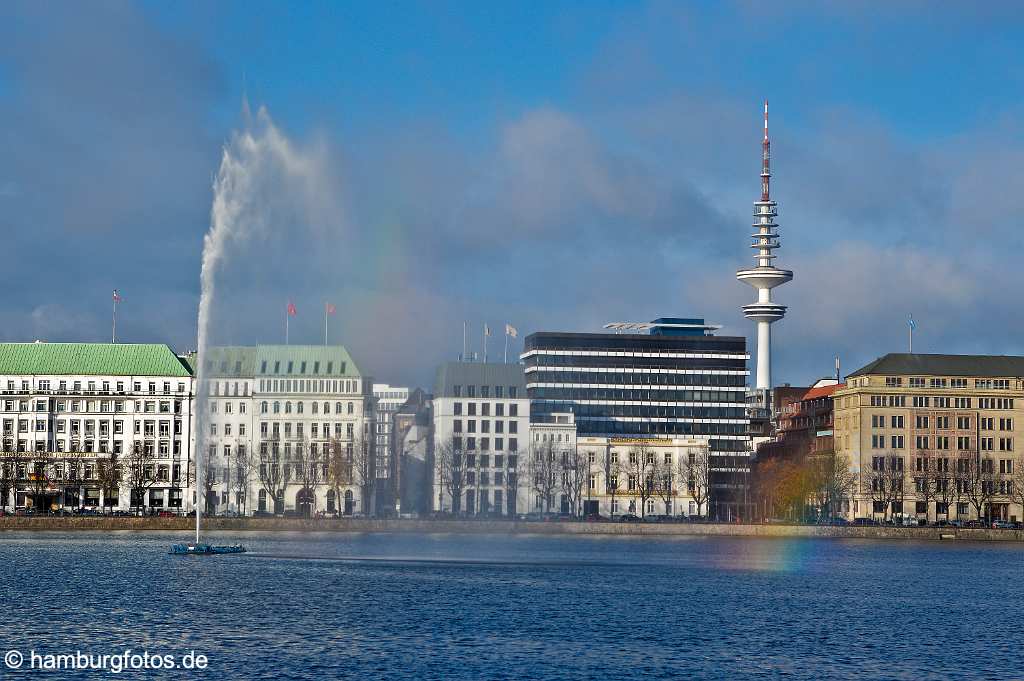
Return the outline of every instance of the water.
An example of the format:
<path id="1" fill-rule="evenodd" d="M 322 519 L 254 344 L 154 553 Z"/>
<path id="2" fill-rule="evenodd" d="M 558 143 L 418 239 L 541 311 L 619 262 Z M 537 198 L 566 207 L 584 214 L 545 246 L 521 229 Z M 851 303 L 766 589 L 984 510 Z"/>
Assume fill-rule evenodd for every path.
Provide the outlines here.
<path id="1" fill-rule="evenodd" d="M 1021 678 L 1024 668 L 1020 545 L 795 539 L 680 538 L 258 533 L 243 536 L 251 554 L 219 557 L 177 557 L 166 554 L 175 533 L 0 533 L 0 564 L 4 565 L 2 648 L 52 653 L 83 652 L 118 654 L 125 649 L 180 656 L 192 649 L 209 657 L 209 672 L 216 678 L 279 679 L 361 678 L 462 679 L 856 678 L 873 679 Z M 227 543 L 239 537 L 211 533 L 212 542 Z"/>

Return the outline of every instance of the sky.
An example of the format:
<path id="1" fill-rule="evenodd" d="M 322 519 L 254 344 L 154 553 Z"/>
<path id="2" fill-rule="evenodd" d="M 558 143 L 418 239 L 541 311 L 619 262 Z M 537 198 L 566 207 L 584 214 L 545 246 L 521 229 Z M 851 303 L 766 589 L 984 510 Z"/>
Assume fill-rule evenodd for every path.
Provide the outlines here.
<path id="1" fill-rule="evenodd" d="M 704 317 L 730 335 L 754 335 L 739 308 L 755 298 L 734 272 L 751 265 L 751 203 L 758 198 L 762 101 L 770 101 L 773 173 L 782 242 L 777 265 L 794 270 L 794 280 L 773 293 L 790 311 L 773 329 L 775 381 L 803 385 L 832 372 L 835 355 L 849 372 L 886 353 L 907 351 L 908 314 L 917 321 L 913 347 L 918 352 L 1024 354 L 1020 268 L 1024 206 L 1024 12 L 1014 3 L 593 2 L 533 3 L 7 2 L 0 6 L 0 225 L 5 238 L 0 333 L 2 340 L 109 341 L 112 291 L 119 289 L 118 341 L 167 343 L 180 352 L 195 348 L 204 234 L 210 229 L 215 180 L 226 156 L 249 163 L 245 221 L 261 226 L 227 240 L 218 278 L 214 343 L 283 342 L 286 302 L 298 308 L 288 327 L 291 343 L 323 343 L 325 301 L 338 308 L 328 322 L 328 340 L 345 343 L 362 371 L 385 383 L 430 386 L 437 363 L 457 358 L 468 321 L 470 350 L 481 351 L 483 323 L 492 328 L 488 355 L 501 360 L 505 322 L 519 329 L 510 356 L 531 331 L 599 331 L 607 321 L 646 321 L 661 316 Z"/>

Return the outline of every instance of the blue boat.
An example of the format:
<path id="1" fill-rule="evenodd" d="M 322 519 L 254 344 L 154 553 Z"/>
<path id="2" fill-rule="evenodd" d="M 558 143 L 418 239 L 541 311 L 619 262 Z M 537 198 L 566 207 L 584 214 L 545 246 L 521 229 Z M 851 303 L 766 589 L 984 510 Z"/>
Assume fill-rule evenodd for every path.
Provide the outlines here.
<path id="1" fill-rule="evenodd" d="M 176 544 L 172 545 L 170 553 L 173 555 L 207 555 L 226 554 L 245 553 L 246 549 L 242 545 L 218 546 L 203 543 L 201 544 Z"/>

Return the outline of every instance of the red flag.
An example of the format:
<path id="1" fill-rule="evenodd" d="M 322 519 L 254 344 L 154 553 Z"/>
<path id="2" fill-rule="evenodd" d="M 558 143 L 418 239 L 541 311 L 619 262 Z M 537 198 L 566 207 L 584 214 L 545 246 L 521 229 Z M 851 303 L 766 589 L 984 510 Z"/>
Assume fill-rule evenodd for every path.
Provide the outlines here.
<path id="1" fill-rule="evenodd" d="M 287 314 L 290 316 L 296 316 L 297 312 L 296 306 L 289 300 L 287 307 Z"/>
<path id="2" fill-rule="evenodd" d="M 116 302 L 121 302 L 122 298 L 119 294 L 116 288 L 113 291 L 113 301 Z"/>
<path id="3" fill-rule="evenodd" d="M 330 315 L 334 315 L 336 312 L 336 308 L 334 304 L 330 303 L 325 303 L 326 314 Z"/>

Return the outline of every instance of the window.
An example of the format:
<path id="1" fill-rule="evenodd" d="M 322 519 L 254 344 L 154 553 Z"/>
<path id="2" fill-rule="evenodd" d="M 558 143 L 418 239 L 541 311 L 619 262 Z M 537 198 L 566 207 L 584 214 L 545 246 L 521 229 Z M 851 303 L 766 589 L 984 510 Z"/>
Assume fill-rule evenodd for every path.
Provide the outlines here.
<path id="1" fill-rule="evenodd" d="M 900 429 L 904 428 L 904 416 L 900 415 L 891 415 L 891 427 L 895 429 Z"/>
<path id="2" fill-rule="evenodd" d="M 921 388 L 925 387 L 925 378 L 921 377 L 909 377 L 909 387 L 914 388 Z"/>
<path id="3" fill-rule="evenodd" d="M 904 448 L 904 436 L 900 435 L 901 436 L 891 436 L 891 447 L 894 449 L 900 449 Z"/>
<path id="4" fill-rule="evenodd" d="M 885 385 L 888 387 L 897 387 L 902 385 L 902 377 L 885 377 Z"/>
<path id="5" fill-rule="evenodd" d="M 453 405 L 453 414 L 457 416 L 462 414 L 462 402 L 454 402 Z"/>

